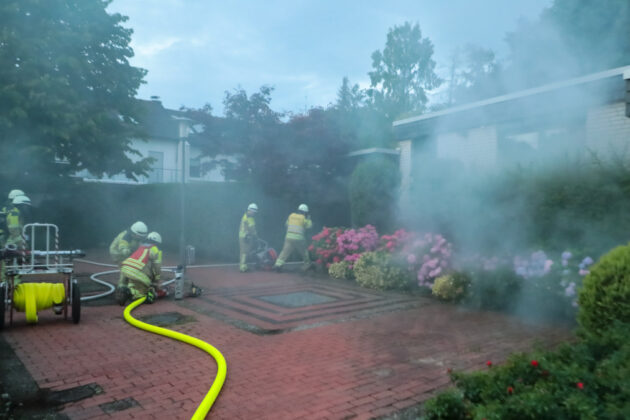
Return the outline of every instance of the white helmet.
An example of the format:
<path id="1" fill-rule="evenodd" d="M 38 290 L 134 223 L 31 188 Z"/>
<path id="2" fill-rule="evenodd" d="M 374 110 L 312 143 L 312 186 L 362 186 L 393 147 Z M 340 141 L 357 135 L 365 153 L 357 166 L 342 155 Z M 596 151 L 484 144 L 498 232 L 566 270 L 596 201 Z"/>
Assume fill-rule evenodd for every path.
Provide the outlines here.
<path id="1" fill-rule="evenodd" d="M 145 223 L 144 223 L 140 221 L 136 221 L 130 228 L 131 232 L 138 236 L 143 237 L 147 236 L 148 229 Z"/>
<path id="2" fill-rule="evenodd" d="M 15 205 L 21 205 L 19 204 L 26 205 L 31 205 L 31 201 L 27 196 L 23 195 L 19 195 L 14 198 L 13 197 L 12 204 Z"/>
<path id="3" fill-rule="evenodd" d="M 305 204 L 300 204 L 298 208 L 298 210 L 303 212 L 308 213 L 309 211 L 308 206 Z"/>
<path id="4" fill-rule="evenodd" d="M 160 234 L 156 232 L 152 232 L 147 235 L 147 239 L 153 242 L 160 244 L 162 243 L 162 239 Z"/>
<path id="5" fill-rule="evenodd" d="M 14 189 L 9 192 L 8 197 L 9 200 L 12 200 L 18 196 L 22 196 L 25 195 L 23 191 L 18 189 Z"/>
<path id="6" fill-rule="evenodd" d="M 247 208 L 248 211 L 256 212 L 258 211 L 258 207 L 255 203 L 251 203 Z"/>

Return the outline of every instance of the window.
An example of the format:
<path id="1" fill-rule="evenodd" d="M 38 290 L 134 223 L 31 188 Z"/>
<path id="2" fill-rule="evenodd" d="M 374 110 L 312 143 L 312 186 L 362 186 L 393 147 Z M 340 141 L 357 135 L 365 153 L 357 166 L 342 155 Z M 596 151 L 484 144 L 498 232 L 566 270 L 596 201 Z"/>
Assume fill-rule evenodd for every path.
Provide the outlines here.
<path id="1" fill-rule="evenodd" d="M 200 157 L 190 158 L 189 169 L 189 177 L 192 178 L 201 178 L 201 161 Z"/>
<path id="2" fill-rule="evenodd" d="M 154 159 L 154 162 L 152 163 L 148 178 L 148 183 L 159 183 L 163 182 L 164 164 L 164 152 L 149 151 L 148 154 L 149 157 Z"/>

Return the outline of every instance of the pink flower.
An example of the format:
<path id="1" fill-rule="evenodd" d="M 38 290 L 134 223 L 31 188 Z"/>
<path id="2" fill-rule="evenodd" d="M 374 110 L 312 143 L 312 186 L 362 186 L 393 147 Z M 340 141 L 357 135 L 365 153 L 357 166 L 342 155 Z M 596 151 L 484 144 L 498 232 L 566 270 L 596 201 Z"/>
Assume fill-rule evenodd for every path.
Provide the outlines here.
<path id="1" fill-rule="evenodd" d="M 333 259 L 334 264 L 335 263 L 338 263 L 340 260 L 341 259 L 337 256 L 336 255 Z"/>
<path id="2" fill-rule="evenodd" d="M 407 257 L 407 260 L 408 264 L 412 265 L 416 263 L 417 259 L 415 255 L 411 254 L 410 253 Z"/>

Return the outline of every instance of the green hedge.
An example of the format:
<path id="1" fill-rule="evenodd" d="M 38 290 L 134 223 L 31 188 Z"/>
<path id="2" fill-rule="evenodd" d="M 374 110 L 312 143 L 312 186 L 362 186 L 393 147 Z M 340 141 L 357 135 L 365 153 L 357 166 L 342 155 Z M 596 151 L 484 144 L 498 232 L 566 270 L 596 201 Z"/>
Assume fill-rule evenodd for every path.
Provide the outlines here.
<path id="1" fill-rule="evenodd" d="M 150 229 L 157 231 L 162 235 L 165 249 L 171 252 L 178 252 L 180 237 L 180 184 L 163 184 L 129 185 L 98 183 L 66 182 L 46 191 L 33 192 L 34 204 L 32 221 L 56 223 L 60 228 L 61 244 L 63 248 L 106 248 L 115 235 L 137 220 L 145 221 Z M 304 200 L 309 204 L 314 224 L 312 232 L 316 232 L 324 225 L 347 225 L 349 221 L 349 203 L 322 200 L 309 202 L 307 197 L 289 198 L 268 196 L 250 184 L 231 182 L 219 183 L 195 183 L 186 185 L 185 202 L 186 211 L 185 226 L 186 243 L 195 246 L 197 255 L 215 260 L 236 261 L 238 257 L 237 231 L 241 218 L 249 202 L 256 202 L 260 209 L 257 218 L 259 236 L 267 241 L 279 251 L 283 243 L 286 217 Z"/>
<path id="2" fill-rule="evenodd" d="M 409 228 L 421 231 L 437 231 L 453 241 L 458 249 L 490 255 L 504 255 L 530 249 L 539 249 L 561 252 L 569 248 L 585 255 L 601 255 L 617 244 L 627 241 L 627 233 L 630 229 L 630 169 L 616 160 L 587 161 L 583 159 L 570 159 L 552 166 L 542 164 L 528 167 L 514 167 L 494 173 L 479 173 L 456 162 L 444 160 L 415 165 L 411 183 L 409 204 L 402 210 Z"/>

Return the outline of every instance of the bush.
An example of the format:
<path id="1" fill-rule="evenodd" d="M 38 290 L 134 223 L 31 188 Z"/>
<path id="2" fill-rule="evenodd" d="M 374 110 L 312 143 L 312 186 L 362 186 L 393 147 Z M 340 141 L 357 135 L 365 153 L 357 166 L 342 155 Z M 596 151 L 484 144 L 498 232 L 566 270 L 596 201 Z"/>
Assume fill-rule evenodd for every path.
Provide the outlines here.
<path id="1" fill-rule="evenodd" d="M 389 254 L 385 252 L 380 251 L 378 252 L 365 252 L 359 259 L 354 266 L 354 273 L 357 283 L 364 287 L 381 290 L 392 289 L 408 289 L 412 286 L 413 278 L 412 273 L 393 264 Z"/>
<path id="2" fill-rule="evenodd" d="M 464 420 L 469 418 L 466 407 L 462 397 L 461 393 L 455 390 L 449 390 L 439 394 L 439 395 L 434 398 L 426 402 L 424 408 L 424 419 L 431 420 Z"/>
<path id="3" fill-rule="evenodd" d="M 492 270 L 476 270 L 470 272 L 471 282 L 468 295 L 465 300 L 466 304 L 474 308 L 496 310 L 505 310 L 515 301 L 520 291 L 523 279 L 517 275 L 511 267 L 507 266 L 502 266 Z"/>
<path id="4" fill-rule="evenodd" d="M 433 295 L 444 301 L 459 301 L 465 296 L 470 284 L 470 278 L 464 273 L 453 272 L 449 274 L 438 277 L 435 281 L 432 287 L 432 291 Z"/>
<path id="5" fill-rule="evenodd" d="M 630 344 L 627 339 L 630 329 L 628 325 L 616 323 L 608 331 L 615 339 L 606 341 L 606 345 L 588 340 L 563 345 L 554 351 L 539 350 L 529 355 L 516 353 L 503 365 L 494 367 L 486 372 L 462 373 L 450 374 L 457 389 L 446 391 L 425 404 L 426 418 L 458 418 L 465 413 L 469 418 L 480 419 L 593 419 L 597 418 L 612 419 L 626 419 L 630 411 Z"/>
<path id="6" fill-rule="evenodd" d="M 350 201 L 352 222 L 354 226 L 374 225 L 380 231 L 389 231 L 394 223 L 394 211 L 397 200 L 399 181 L 399 173 L 397 165 L 389 159 L 377 158 L 358 163 L 351 176 L 350 185 Z"/>
<path id="7" fill-rule="evenodd" d="M 608 329 L 616 321 L 630 325 L 630 245 L 617 247 L 601 258 L 593 267 L 585 278 L 579 296 L 579 304 L 578 321 L 585 333 L 597 336 L 604 335 Z"/>
<path id="8" fill-rule="evenodd" d="M 340 261 L 342 262 L 333 263 L 329 266 L 328 271 L 329 276 L 336 279 L 349 279 L 353 277 L 353 271 L 349 268 L 350 264 L 345 261 Z"/>
<path id="9" fill-rule="evenodd" d="M 67 249 L 78 248 L 106 248 L 117 234 L 138 219 L 148 224 L 150 230 L 156 230 L 162 235 L 165 250 L 171 255 L 178 251 L 180 234 L 180 184 L 163 184 L 129 185 L 98 183 L 65 182 L 49 192 L 41 192 L 30 198 L 38 204 L 33 207 L 32 221 L 53 223 L 59 225 L 61 246 Z M 282 246 L 286 229 L 284 224 L 288 215 L 294 210 L 295 201 L 266 195 L 253 185 L 239 182 L 205 182 L 187 184 L 185 200 L 186 206 L 185 232 L 186 242 L 196 248 L 197 255 L 236 262 L 239 253 L 237 237 L 239 222 L 249 202 L 256 202 L 260 209 L 256 222 L 259 236 L 277 249 Z M 313 224 L 318 228 L 325 223 L 336 224 L 349 223 L 346 212 L 338 211 L 339 205 L 312 203 Z"/>

